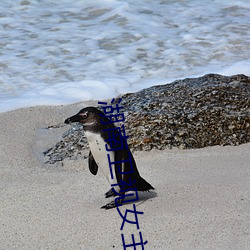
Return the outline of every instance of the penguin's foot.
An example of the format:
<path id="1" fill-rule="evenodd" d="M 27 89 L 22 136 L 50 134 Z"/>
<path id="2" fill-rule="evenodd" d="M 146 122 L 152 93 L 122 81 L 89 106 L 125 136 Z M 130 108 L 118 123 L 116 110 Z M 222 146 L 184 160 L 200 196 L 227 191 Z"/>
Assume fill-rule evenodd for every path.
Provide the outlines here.
<path id="1" fill-rule="evenodd" d="M 115 203 L 115 201 L 113 201 L 101 207 L 101 209 L 109 209 L 117 207 Z"/>
<path id="2" fill-rule="evenodd" d="M 113 188 L 112 188 L 107 192 L 106 191 L 105 196 L 106 198 L 113 197 L 117 196 L 117 195 L 113 190 Z"/>
<path id="3" fill-rule="evenodd" d="M 117 205 L 121 205 L 123 201 L 122 199 L 119 199 L 116 203 L 115 200 L 101 207 L 101 209 L 109 209 L 117 207 Z"/>

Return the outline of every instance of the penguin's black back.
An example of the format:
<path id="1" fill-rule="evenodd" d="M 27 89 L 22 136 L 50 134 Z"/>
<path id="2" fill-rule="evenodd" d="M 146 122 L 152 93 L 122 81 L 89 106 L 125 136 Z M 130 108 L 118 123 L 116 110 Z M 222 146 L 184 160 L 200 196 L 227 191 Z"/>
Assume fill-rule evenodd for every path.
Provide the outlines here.
<path id="1" fill-rule="evenodd" d="M 119 183 L 121 179 L 128 183 L 130 182 L 130 178 L 131 179 L 133 184 L 132 187 L 134 187 L 138 190 L 136 191 L 147 191 L 152 190 L 155 188 L 150 184 L 145 180 L 145 179 L 141 177 L 137 168 L 137 166 L 133 156 L 129 148 L 127 147 L 115 153 L 115 161 L 118 161 L 122 159 L 129 159 L 127 158 L 131 157 L 131 162 L 126 162 L 125 165 L 125 172 L 129 171 L 133 168 L 133 172 L 132 173 L 124 174 L 123 176 L 119 173 L 118 168 L 118 166 L 121 170 L 121 164 L 117 164 L 116 168 L 116 174 L 118 182 Z M 125 143 L 125 141 L 122 142 Z"/>

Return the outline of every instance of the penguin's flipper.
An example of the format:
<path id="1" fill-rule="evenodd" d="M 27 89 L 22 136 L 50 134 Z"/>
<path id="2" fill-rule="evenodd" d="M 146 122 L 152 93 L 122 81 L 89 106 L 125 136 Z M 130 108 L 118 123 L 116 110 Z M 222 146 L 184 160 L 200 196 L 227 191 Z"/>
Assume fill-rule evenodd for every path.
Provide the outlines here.
<path id="1" fill-rule="evenodd" d="M 113 190 L 113 188 L 112 188 L 107 192 L 106 191 L 105 196 L 106 198 L 113 197 L 117 196 L 117 195 Z"/>
<path id="2" fill-rule="evenodd" d="M 90 172 L 94 175 L 96 175 L 98 170 L 98 165 L 97 165 L 93 156 L 90 150 L 89 155 L 88 162 L 89 164 L 89 168 Z"/>

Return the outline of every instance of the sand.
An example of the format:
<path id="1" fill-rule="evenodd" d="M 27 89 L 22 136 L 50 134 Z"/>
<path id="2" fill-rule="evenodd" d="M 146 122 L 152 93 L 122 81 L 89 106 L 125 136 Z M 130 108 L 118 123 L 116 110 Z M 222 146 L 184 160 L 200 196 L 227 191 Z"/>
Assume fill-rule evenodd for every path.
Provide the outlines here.
<path id="1" fill-rule="evenodd" d="M 181 150 L 177 149 L 161 151 L 139 152 L 134 153 L 141 175 L 155 187 L 155 192 L 140 194 L 140 201 L 135 203 L 137 211 L 145 213 L 138 215 L 139 229 L 133 224 L 125 223 L 123 230 L 119 230 L 123 221 L 116 209 L 104 210 L 99 208 L 110 200 L 104 199 L 104 193 L 111 188 L 101 172 L 94 176 L 88 170 L 87 160 L 66 160 L 63 164 L 53 165 L 43 165 L 42 151 L 53 145 L 57 142 L 68 127 L 58 129 L 46 130 L 45 127 L 59 123 L 89 103 L 55 107 L 39 107 L 22 109 L 0 114 L 1 139 L 0 152 L 0 249 L 79 249 L 90 250 L 123 249 L 121 234 L 125 236 L 125 244 L 132 244 L 131 234 L 135 235 L 135 241 L 139 243 L 139 232 L 141 232 L 144 241 L 148 241 L 144 249 L 250 249 L 250 143 L 238 146 L 217 146 L 209 148 L 190 150 Z M 127 209 L 133 209 L 133 204 L 126 204 L 120 210 L 124 214 Z M 131 212 L 127 218 L 134 221 L 134 216 Z M 142 249 L 140 245 L 135 249 Z"/>

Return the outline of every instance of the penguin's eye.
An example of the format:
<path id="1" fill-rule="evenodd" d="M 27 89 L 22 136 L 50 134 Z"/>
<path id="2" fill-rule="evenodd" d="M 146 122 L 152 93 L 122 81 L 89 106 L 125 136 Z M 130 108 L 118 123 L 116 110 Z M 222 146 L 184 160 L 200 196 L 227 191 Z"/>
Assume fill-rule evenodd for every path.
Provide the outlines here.
<path id="1" fill-rule="evenodd" d="M 88 113 L 86 112 L 84 113 L 79 114 L 83 119 L 84 117 L 84 119 L 88 117 Z"/>

